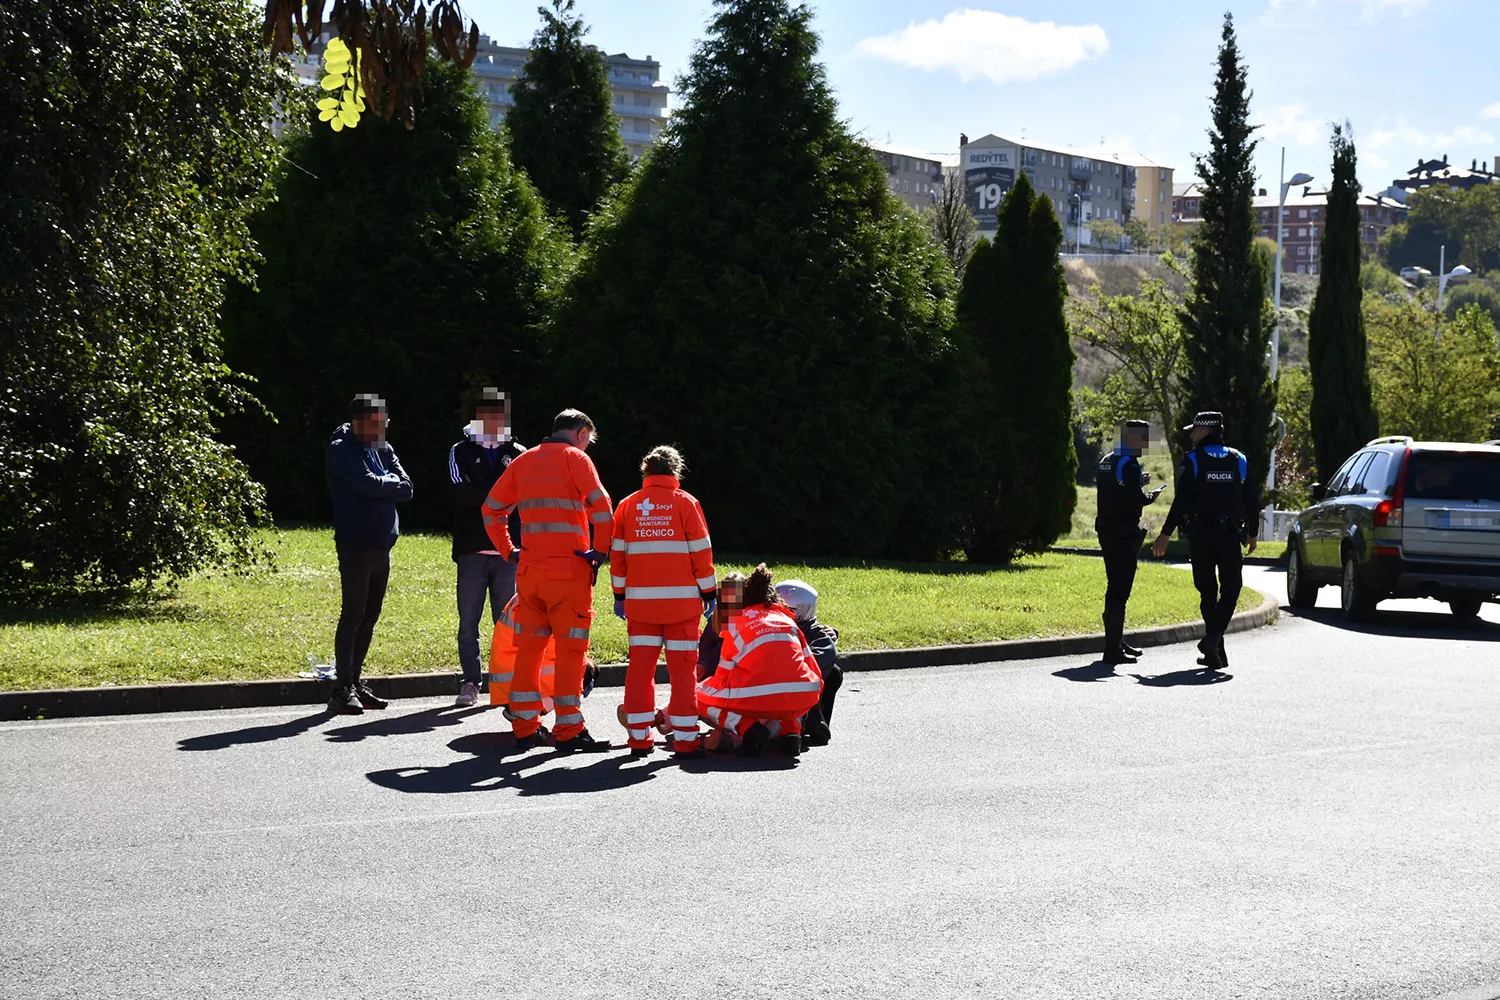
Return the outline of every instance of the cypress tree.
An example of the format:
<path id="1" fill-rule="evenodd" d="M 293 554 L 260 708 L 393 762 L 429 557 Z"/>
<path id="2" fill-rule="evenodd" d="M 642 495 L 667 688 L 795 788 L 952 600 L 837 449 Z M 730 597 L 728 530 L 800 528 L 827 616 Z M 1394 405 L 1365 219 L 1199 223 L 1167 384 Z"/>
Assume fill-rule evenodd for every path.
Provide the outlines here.
<path id="1" fill-rule="evenodd" d="M 1223 411 L 1230 442 L 1247 456 L 1251 476 L 1264 482 L 1271 448 L 1274 387 L 1269 381 L 1266 355 L 1270 318 L 1265 291 L 1267 280 L 1266 264 L 1255 248 L 1253 141 L 1245 67 L 1240 58 L 1231 14 L 1225 14 L 1212 113 L 1209 156 L 1197 158 L 1197 173 L 1201 179 L 1203 220 L 1192 237 L 1192 289 L 1183 310 L 1185 368 L 1184 389 L 1184 423 L 1198 410 Z"/>
<path id="2" fill-rule="evenodd" d="M 371 115 L 338 134 L 319 124 L 290 138 L 274 202 L 252 224 L 264 257 L 253 288 L 233 288 L 224 316 L 227 358 L 258 380 L 257 393 L 275 419 L 239 420 L 231 430 L 250 466 L 268 487 L 271 509 L 279 519 L 318 520 L 329 512 L 322 468 L 324 445 L 356 391 L 381 392 L 390 404 L 390 439 L 415 483 L 415 499 L 400 511 L 404 526 L 444 530 L 452 525 L 445 455 L 468 418 L 460 396 L 485 383 L 518 392 L 521 415 L 547 406 L 528 390 L 535 377 L 543 315 L 570 262 L 569 239 L 548 217 L 543 202 L 511 161 L 467 70 L 433 59 L 428 65 L 414 128 Z"/>
<path id="3" fill-rule="evenodd" d="M 705 506 L 717 548 L 727 551 L 929 558 L 957 550 L 978 474 L 978 444 L 966 373 L 974 367 L 953 342 L 953 269 L 918 219 L 887 192 L 882 167 L 842 122 L 821 65 L 807 7 L 780 0 L 717 0 L 708 36 L 697 46 L 682 88 L 684 104 L 638 169 L 590 226 L 579 268 L 549 326 L 557 405 L 577 405 L 598 421 L 603 442 L 591 452 L 616 497 L 637 487 L 639 456 L 663 440 L 681 445 L 689 463 L 688 487 Z"/>
<path id="4" fill-rule="evenodd" d="M 1317 475 L 1326 483 L 1343 461 L 1378 433 L 1378 422 L 1372 399 L 1360 276 L 1361 262 L 1356 149 L 1348 122 L 1334 128 L 1331 141 L 1333 180 L 1328 196 L 1325 233 L 1322 242 L 1319 281 L 1308 324 L 1308 363 L 1312 386 L 1311 417 Z"/>
<path id="5" fill-rule="evenodd" d="M 1067 292 L 1058 253 L 1063 235 L 1050 199 L 1038 196 L 1023 171 L 1001 205 L 995 243 L 981 242 L 969 262 L 958 299 L 959 320 L 984 362 L 984 378 L 996 421 L 986 468 L 994 469 L 992 484 L 979 499 L 968 554 L 978 562 L 1007 561 L 1022 552 L 1040 552 L 1068 530 L 1076 499 L 1071 394 L 1073 355 L 1062 308 Z"/>
<path id="6" fill-rule="evenodd" d="M 605 58 L 597 48 L 582 41 L 589 28 L 573 12 L 574 0 L 552 0 L 552 9 L 537 8 L 545 23 L 533 36 L 530 53 L 513 90 L 514 105 L 503 122 L 516 165 L 523 169 L 551 208 L 564 217 L 575 235 L 582 234 L 586 220 L 609 191 L 628 172 L 629 158 L 613 106 Z"/>

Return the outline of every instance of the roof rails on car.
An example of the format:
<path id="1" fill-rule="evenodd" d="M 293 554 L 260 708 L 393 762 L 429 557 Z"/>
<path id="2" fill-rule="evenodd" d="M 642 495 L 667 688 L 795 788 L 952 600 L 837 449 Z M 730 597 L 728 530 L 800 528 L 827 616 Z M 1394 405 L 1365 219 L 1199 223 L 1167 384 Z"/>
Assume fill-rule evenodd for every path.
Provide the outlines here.
<path id="1" fill-rule="evenodd" d="M 1374 439 L 1368 442 L 1366 447 L 1368 447 L 1385 444 L 1405 444 L 1410 445 L 1414 441 L 1413 437 L 1401 435 L 1391 435 Z"/>

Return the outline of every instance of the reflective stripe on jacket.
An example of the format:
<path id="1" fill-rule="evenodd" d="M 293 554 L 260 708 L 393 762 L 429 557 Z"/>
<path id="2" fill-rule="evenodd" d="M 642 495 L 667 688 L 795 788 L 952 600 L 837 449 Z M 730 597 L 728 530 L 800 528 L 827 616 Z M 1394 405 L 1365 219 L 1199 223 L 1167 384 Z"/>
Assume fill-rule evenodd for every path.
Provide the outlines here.
<path id="1" fill-rule="evenodd" d="M 703 610 L 702 594 L 715 590 L 716 580 L 710 540 L 699 501 L 679 487 L 678 479 L 664 475 L 646 476 L 642 489 L 622 500 L 615 514 L 611 553 L 611 582 L 615 596 L 625 599 L 625 613 L 629 620 L 662 625 L 696 620 Z"/>
<path id="2" fill-rule="evenodd" d="M 513 617 L 519 598 L 514 595 L 495 622 L 489 661 L 488 681 L 491 705 L 508 705 L 517 649 L 516 638 L 519 632 Z M 539 693 L 542 697 L 544 711 L 549 711 L 555 683 L 555 644 L 548 626 L 539 626 L 536 634 L 548 636 L 539 682 Z"/>
<path id="3" fill-rule="evenodd" d="M 489 493 L 482 508 L 483 525 L 497 552 L 508 557 L 515 547 L 505 526 L 510 511 L 519 510 L 521 526 L 521 565 L 550 569 L 575 570 L 586 564 L 574 553 L 592 548 L 606 553 L 614 530 L 611 503 L 593 463 L 584 452 L 559 439 L 550 438 L 514 459 Z"/>
<path id="4" fill-rule="evenodd" d="M 715 673 L 697 686 L 699 706 L 719 706 L 753 716 L 801 714 L 818 702 L 822 687 L 822 675 L 814 657 L 790 613 L 776 606 L 757 606 L 733 617 L 725 631 L 721 658 Z"/>

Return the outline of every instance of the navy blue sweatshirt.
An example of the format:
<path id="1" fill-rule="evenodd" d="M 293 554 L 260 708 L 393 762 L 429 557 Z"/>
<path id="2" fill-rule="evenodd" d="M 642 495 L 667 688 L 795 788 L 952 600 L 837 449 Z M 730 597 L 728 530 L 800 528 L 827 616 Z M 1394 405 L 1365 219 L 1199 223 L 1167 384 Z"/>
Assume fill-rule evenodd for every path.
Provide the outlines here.
<path id="1" fill-rule="evenodd" d="M 412 499 L 413 483 L 387 442 L 368 447 L 356 438 L 350 424 L 346 423 L 335 430 L 325 452 L 325 475 L 334 511 L 335 542 L 340 545 L 381 546 L 388 548 L 394 545 L 399 535 L 399 521 L 395 503 Z"/>

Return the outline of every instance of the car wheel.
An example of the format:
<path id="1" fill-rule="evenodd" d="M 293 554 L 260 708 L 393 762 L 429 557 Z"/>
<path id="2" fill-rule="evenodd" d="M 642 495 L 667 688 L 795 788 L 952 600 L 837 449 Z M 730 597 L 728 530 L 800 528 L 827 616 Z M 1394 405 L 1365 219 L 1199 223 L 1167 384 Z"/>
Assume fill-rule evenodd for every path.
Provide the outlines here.
<path id="1" fill-rule="evenodd" d="M 1346 556 L 1343 565 L 1341 588 L 1341 604 L 1344 615 L 1349 621 L 1356 622 L 1367 621 L 1375 610 L 1376 596 L 1373 591 L 1359 580 L 1356 562 L 1352 556 Z"/>
<path id="2" fill-rule="evenodd" d="M 1471 619 L 1478 616 L 1484 603 L 1482 596 L 1478 595 L 1465 595 L 1451 598 L 1447 602 L 1452 613 L 1459 618 Z"/>
<path id="3" fill-rule="evenodd" d="M 1286 580 L 1289 602 L 1292 607 L 1307 609 L 1315 606 L 1319 585 L 1309 579 L 1304 559 L 1300 551 L 1300 544 L 1294 543 L 1288 548 L 1288 562 L 1286 574 Z"/>

